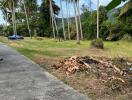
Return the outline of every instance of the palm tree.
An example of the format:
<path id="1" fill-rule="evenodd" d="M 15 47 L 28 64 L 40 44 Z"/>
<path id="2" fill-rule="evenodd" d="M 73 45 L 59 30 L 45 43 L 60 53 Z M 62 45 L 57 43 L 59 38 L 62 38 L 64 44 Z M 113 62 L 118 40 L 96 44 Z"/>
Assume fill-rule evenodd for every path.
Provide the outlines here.
<path id="1" fill-rule="evenodd" d="M 22 6 L 24 7 L 22 7 L 25 14 L 27 26 L 29 35 L 32 40 L 31 27 L 30 29 L 30 24 L 34 15 L 33 14 L 37 12 L 37 0 L 21 0 L 22 2 Z"/>
<path id="2" fill-rule="evenodd" d="M 108 11 L 116 7 L 120 4 L 122 3 L 120 2 L 124 2 L 128 0 L 113 0 L 106 6 L 106 8 Z M 131 3 L 132 0 L 129 0 Z"/>
<path id="3" fill-rule="evenodd" d="M 31 39 L 32 39 L 31 30 L 30 29 L 28 17 L 26 8 L 25 4 L 25 0 L 23 0 L 23 4 L 25 13 L 27 25 L 29 34 Z"/>
<path id="4" fill-rule="evenodd" d="M 129 0 L 121 9 L 119 16 L 120 17 L 125 14 L 130 10 L 132 9 L 132 0 Z"/>
<path id="5" fill-rule="evenodd" d="M 55 39 L 55 30 L 56 28 L 57 36 L 58 38 L 59 36 L 58 29 L 56 21 L 53 10 L 52 1 L 53 0 L 49 0 L 50 4 L 49 3 L 50 9 L 51 18 L 52 22 L 52 25 L 54 37 Z"/>
<path id="6" fill-rule="evenodd" d="M 78 7 L 77 8 L 79 21 L 80 28 L 81 38 L 83 41 L 83 36 L 82 29 L 82 25 L 80 15 L 79 2 L 79 0 L 77 0 Z"/>
<path id="7" fill-rule="evenodd" d="M 66 40 L 66 36 L 65 27 L 64 20 L 63 11 L 62 4 L 62 0 L 60 0 L 60 5 L 62 18 L 60 19 L 62 19 L 62 23 L 63 31 L 64 40 Z"/>
<path id="8" fill-rule="evenodd" d="M 15 0 L 7 0 L 2 3 L 4 5 L 2 5 L 5 11 L 5 15 L 6 17 L 8 12 L 7 9 L 11 11 L 12 20 L 13 30 L 13 34 L 16 35 L 17 35 L 16 26 L 16 16 L 15 18 L 16 14 L 15 16 L 15 9 L 16 11 L 15 7 L 17 3 L 17 1 Z"/>
<path id="9" fill-rule="evenodd" d="M 53 13 L 54 17 L 53 15 L 54 20 L 53 18 L 55 27 L 56 28 L 57 36 L 59 40 L 60 41 L 58 29 L 55 17 L 55 15 Z M 53 7 L 52 10 L 53 12 Z"/>
<path id="10" fill-rule="evenodd" d="M 8 14 L 7 9 L 4 9 L 8 7 L 8 5 L 5 5 L 6 1 L 5 2 L 1 1 L 3 2 L 0 2 L 0 8 L 4 16 L 4 19 L 6 23 L 4 28 L 3 26 L 4 30 L 8 29 L 7 28 L 8 18 Z"/>
<path id="11" fill-rule="evenodd" d="M 78 13 L 77 8 L 77 4 L 75 0 L 73 0 L 74 6 L 75 18 L 76 27 L 77 39 L 77 44 L 80 44 L 80 40 L 79 31 L 78 20 L 77 16 L 78 17 L 77 11 Z"/>
<path id="12" fill-rule="evenodd" d="M 51 19 L 52 28 L 54 39 L 56 39 L 55 30 L 54 21 L 53 14 L 52 5 L 52 1 L 50 0 L 48 0 L 47 3 L 49 2 L 49 4 L 48 4 L 50 8 L 49 10 L 50 14 L 50 18 L 51 16 L 50 20 Z"/>
<path id="13" fill-rule="evenodd" d="M 97 0 L 97 38 L 99 38 L 99 0 Z"/>
<path id="14" fill-rule="evenodd" d="M 12 14 L 14 26 L 14 35 L 17 35 L 16 26 L 16 18 L 15 15 L 16 17 L 15 13 L 15 9 L 16 11 L 15 6 L 14 0 L 12 0 Z"/>
<path id="15" fill-rule="evenodd" d="M 68 34 L 69 40 L 71 40 L 70 31 L 70 23 L 69 19 L 70 15 L 70 11 L 69 6 L 70 0 L 66 0 L 66 4 L 67 16 L 68 29 Z"/>

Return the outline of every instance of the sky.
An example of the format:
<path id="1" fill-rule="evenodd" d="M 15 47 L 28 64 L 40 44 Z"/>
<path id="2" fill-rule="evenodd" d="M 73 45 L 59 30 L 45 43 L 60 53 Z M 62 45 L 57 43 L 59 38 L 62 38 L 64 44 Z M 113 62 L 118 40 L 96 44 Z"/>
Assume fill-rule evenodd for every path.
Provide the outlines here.
<path id="1" fill-rule="evenodd" d="M 90 1 L 88 0 L 79 0 L 80 9 L 82 8 L 80 7 L 84 4 L 87 5 L 89 5 Z M 111 1 L 113 0 L 99 0 L 100 4 L 101 5 L 105 6 Z M 62 2 L 63 6 L 62 5 L 63 9 L 63 14 L 65 18 L 67 16 L 66 11 L 66 5 L 64 1 Z M 70 4 L 70 15 L 73 16 L 74 16 L 74 11 L 73 4 Z M 91 9 L 96 9 L 96 4 L 97 0 L 91 0 L 92 2 L 91 7 L 93 8 Z M 0 24 L 6 23 L 5 22 L 3 18 L 2 12 L 0 10 Z M 60 1 L 58 0 L 54 0 L 59 7 L 60 5 Z M 41 5 L 41 0 L 38 0 L 38 4 Z M 58 17 L 61 17 L 61 11 L 59 15 Z M 119 6 L 121 6 L 125 3 L 123 3 Z"/>

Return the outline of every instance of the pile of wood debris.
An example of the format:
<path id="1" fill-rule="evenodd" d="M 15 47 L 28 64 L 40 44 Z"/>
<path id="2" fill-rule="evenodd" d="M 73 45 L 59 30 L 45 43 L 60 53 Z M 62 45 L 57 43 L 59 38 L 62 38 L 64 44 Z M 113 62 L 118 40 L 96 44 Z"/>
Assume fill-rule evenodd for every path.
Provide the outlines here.
<path id="1" fill-rule="evenodd" d="M 128 62 L 125 63 L 129 66 L 128 67 L 124 69 L 120 69 L 120 68 L 113 64 L 112 60 L 106 59 L 102 59 L 95 57 L 85 56 L 87 57 L 81 57 L 73 56 L 71 57 L 70 57 L 60 61 L 59 63 L 53 65 L 53 69 L 54 68 L 57 70 L 61 70 L 68 76 L 77 72 L 83 71 L 87 72 L 91 72 L 95 74 L 97 77 L 99 79 L 105 82 L 109 88 L 110 87 L 113 90 L 117 89 L 121 89 L 125 86 L 132 84 L 132 78 L 131 80 L 132 74 L 132 63 Z"/>

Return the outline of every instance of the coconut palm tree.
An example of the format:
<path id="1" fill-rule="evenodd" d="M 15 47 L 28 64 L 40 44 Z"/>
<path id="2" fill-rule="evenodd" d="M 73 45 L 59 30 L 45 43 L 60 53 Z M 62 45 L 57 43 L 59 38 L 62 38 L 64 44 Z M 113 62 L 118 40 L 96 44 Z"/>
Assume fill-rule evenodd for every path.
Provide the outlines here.
<path id="1" fill-rule="evenodd" d="M 75 18 L 76 27 L 77 39 L 77 44 L 80 44 L 80 39 L 79 32 L 78 19 L 78 15 L 77 11 L 78 13 L 77 8 L 77 2 L 74 0 L 73 1 L 74 6 Z"/>
<path id="2" fill-rule="evenodd" d="M 79 21 L 80 28 L 81 38 L 83 41 L 83 36 L 82 29 L 82 25 L 80 15 L 80 11 L 79 4 L 79 0 L 77 0 L 77 8 Z"/>
<path id="3" fill-rule="evenodd" d="M 60 0 L 60 5 L 62 18 L 60 19 L 62 19 L 62 23 L 63 31 L 64 40 L 66 40 L 66 36 L 65 27 L 64 20 L 63 11 L 62 4 L 62 0 Z"/>
<path id="4" fill-rule="evenodd" d="M 43 1 L 40 7 L 41 17 L 42 19 L 46 20 L 46 22 L 47 26 L 45 27 L 47 27 L 51 26 L 53 33 L 54 39 L 56 39 L 56 33 L 58 37 L 58 29 L 56 21 L 55 15 L 58 15 L 60 9 L 55 3 L 53 0 L 43 0 Z M 46 23 L 42 24 L 42 25 L 46 25 L 44 24 Z"/>
<path id="5" fill-rule="evenodd" d="M 97 38 L 99 38 L 99 0 L 97 0 Z"/>
<path id="6" fill-rule="evenodd" d="M 68 34 L 69 40 L 71 40 L 70 31 L 70 19 L 69 21 L 70 13 L 70 7 L 69 9 L 70 0 L 66 0 L 66 4 L 67 16 L 68 29 Z"/>
<path id="7" fill-rule="evenodd" d="M 55 30 L 56 28 L 57 36 L 58 38 L 59 36 L 58 29 L 55 17 L 52 4 L 52 0 L 49 0 L 50 4 L 49 3 L 50 9 L 51 18 L 52 22 L 52 25 L 54 36 L 55 39 Z"/>
<path id="8" fill-rule="evenodd" d="M 54 14 L 53 13 L 54 17 L 53 15 L 54 20 L 53 18 L 54 22 L 55 28 L 56 29 L 57 37 L 59 40 L 60 41 L 58 29 L 56 19 Z M 53 12 L 53 7 L 52 10 Z"/>
<path id="9" fill-rule="evenodd" d="M 107 11 L 108 10 L 110 10 L 116 7 L 122 3 L 120 2 L 124 2 L 128 0 L 113 0 L 106 6 Z M 129 0 L 131 3 L 132 0 Z"/>
<path id="10" fill-rule="evenodd" d="M 119 16 L 120 18 L 123 14 L 127 13 L 131 8 L 132 10 L 132 0 L 128 0 L 129 1 L 125 3 L 125 4 L 121 9 Z M 112 0 L 106 7 L 107 10 L 110 10 L 114 8 L 120 4 L 121 4 L 122 1 L 124 2 L 127 1 L 127 0 Z"/>
<path id="11" fill-rule="evenodd" d="M 27 25 L 29 34 L 31 39 L 32 39 L 31 30 L 29 25 L 28 14 L 27 16 L 27 11 L 25 3 L 25 0 L 23 0 L 24 11 L 25 13 Z"/>
<path id="12" fill-rule="evenodd" d="M 16 35 L 17 34 L 16 27 L 16 18 L 15 11 L 16 9 L 15 8 L 18 1 L 14 0 L 7 0 L 2 3 L 4 5 L 2 5 L 5 11 L 6 12 L 4 16 L 7 16 L 8 11 L 7 11 L 8 9 L 10 14 L 11 12 L 12 20 L 13 30 L 13 34 Z"/>
<path id="13" fill-rule="evenodd" d="M 14 35 L 17 35 L 16 26 L 16 17 L 15 13 L 16 9 L 15 8 L 15 4 L 14 0 L 12 0 L 12 12 L 13 16 L 12 14 L 13 18 L 14 28 Z"/>
<path id="14" fill-rule="evenodd" d="M 33 14 L 37 12 L 37 0 L 21 0 L 23 1 L 22 4 L 23 2 L 23 6 L 24 10 L 23 8 L 25 14 L 27 26 L 30 37 L 32 38 L 31 30 L 30 25 L 32 19 L 34 15 Z"/>
<path id="15" fill-rule="evenodd" d="M 52 27 L 53 31 L 54 39 L 56 39 L 55 31 L 54 20 L 52 7 L 52 3 L 51 0 L 49 0 L 50 4 L 50 14 L 52 22 Z"/>
<path id="16" fill-rule="evenodd" d="M 121 9 L 119 16 L 120 17 L 125 14 L 130 10 L 132 9 L 132 0 L 129 0 Z"/>
<path id="17" fill-rule="evenodd" d="M 4 16 L 4 19 L 6 23 L 4 28 L 3 26 L 4 30 L 8 29 L 7 28 L 8 18 L 8 14 L 7 9 L 4 9 L 8 7 L 8 5 L 4 3 L 7 3 L 2 1 L 0 3 L 0 8 Z"/>

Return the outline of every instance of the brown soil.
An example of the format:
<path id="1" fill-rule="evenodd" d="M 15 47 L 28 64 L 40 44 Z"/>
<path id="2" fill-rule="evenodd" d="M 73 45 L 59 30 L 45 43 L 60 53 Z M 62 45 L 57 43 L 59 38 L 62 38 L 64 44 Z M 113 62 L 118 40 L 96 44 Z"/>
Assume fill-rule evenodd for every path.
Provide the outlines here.
<path id="1" fill-rule="evenodd" d="M 55 76 L 57 77 L 65 83 L 69 85 L 82 93 L 87 95 L 94 100 L 131 100 L 132 96 L 132 69 L 131 71 L 132 65 L 132 61 L 128 60 L 125 58 L 120 58 L 110 59 L 102 57 L 97 57 L 95 58 L 103 61 L 112 62 L 112 64 L 119 68 L 122 72 L 123 70 L 122 76 L 121 74 L 116 72 L 113 68 L 106 68 L 102 65 L 99 63 L 89 63 L 89 65 L 95 70 L 90 70 L 87 68 L 82 70 L 78 70 L 71 73 L 67 75 L 66 72 L 64 65 L 58 68 L 52 65 L 58 65 L 58 63 L 66 61 L 66 59 L 70 59 L 68 58 L 47 58 L 39 57 L 35 59 L 36 62 L 46 69 Z M 82 58 L 88 59 L 87 57 L 79 57 Z M 121 81 L 123 80 L 124 82 Z"/>

